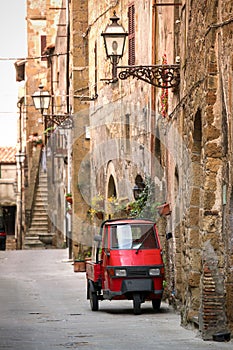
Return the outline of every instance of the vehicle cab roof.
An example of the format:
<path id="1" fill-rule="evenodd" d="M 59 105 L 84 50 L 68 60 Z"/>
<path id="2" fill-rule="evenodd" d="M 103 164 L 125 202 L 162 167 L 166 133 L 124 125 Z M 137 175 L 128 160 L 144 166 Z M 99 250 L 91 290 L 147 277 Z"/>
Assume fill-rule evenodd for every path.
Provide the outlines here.
<path id="1" fill-rule="evenodd" d="M 103 227 L 105 225 L 109 225 L 126 224 L 156 224 L 155 222 L 149 219 L 135 218 L 124 218 L 120 219 L 109 219 L 104 221 L 101 226 Z"/>

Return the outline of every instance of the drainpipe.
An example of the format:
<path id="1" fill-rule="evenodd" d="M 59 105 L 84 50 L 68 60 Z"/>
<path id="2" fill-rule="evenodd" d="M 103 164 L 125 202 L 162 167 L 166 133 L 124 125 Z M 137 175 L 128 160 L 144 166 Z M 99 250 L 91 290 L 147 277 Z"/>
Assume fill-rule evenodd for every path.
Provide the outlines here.
<path id="1" fill-rule="evenodd" d="M 66 19 L 67 41 L 67 50 L 66 71 L 66 110 L 69 115 L 70 113 L 70 100 L 69 95 L 70 91 L 69 70 L 70 61 L 69 57 L 70 45 L 70 22 L 69 17 L 70 13 L 69 8 L 69 0 L 66 0 Z M 68 152 L 67 156 L 68 160 L 67 168 L 68 166 L 67 175 L 67 188 L 68 192 L 71 192 L 71 163 L 72 159 L 71 155 L 72 139 L 71 135 L 72 129 L 68 129 L 67 142 Z M 70 215 L 66 217 L 67 223 L 66 228 L 67 226 L 66 237 L 68 245 L 68 255 L 69 259 L 72 259 L 72 250 L 73 252 L 72 245 L 72 219 Z"/>
<path id="2" fill-rule="evenodd" d="M 24 159 L 21 159 L 22 155 L 22 106 L 24 102 L 24 97 L 21 97 L 18 102 L 17 106 L 19 109 L 19 146 L 20 144 L 19 151 L 19 157 L 16 157 L 17 163 L 17 170 L 19 179 L 18 184 L 18 191 L 20 194 L 19 203 L 18 201 L 19 207 L 19 212 L 18 214 L 18 205 L 17 208 L 17 219 L 19 214 L 19 225 L 17 223 L 17 231 L 16 229 L 17 235 L 17 247 L 18 249 L 22 249 L 23 241 L 23 217 L 22 219 L 23 213 L 23 193 L 22 195 L 23 187 L 23 165 Z M 19 242 L 18 240 L 19 237 Z"/>

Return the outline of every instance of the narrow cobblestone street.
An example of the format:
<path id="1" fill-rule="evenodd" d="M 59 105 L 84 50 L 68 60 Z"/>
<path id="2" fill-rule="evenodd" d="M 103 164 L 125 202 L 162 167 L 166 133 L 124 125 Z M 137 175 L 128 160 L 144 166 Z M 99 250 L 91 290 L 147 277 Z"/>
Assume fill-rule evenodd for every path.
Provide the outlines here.
<path id="1" fill-rule="evenodd" d="M 29 251 L 0 251 L 0 258 L 0 349 L 23 350 L 51 350 L 74 349 L 106 350 L 110 348 L 116 350 L 125 349 L 129 350 L 138 349 L 146 349 L 169 350 L 172 346 L 173 350 L 218 349 L 232 349 L 232 341 L 228 343 L 202 341 L 195 331 L 186 330 L 180 326 L 180 316 L 176 313 L 166 304 L 162 304 L 160 313 L 154 313 L 150 303 L 144 303 L 142 310 L 142 314 L 136 317 L 133 313 L 132 303 L 127 301 L 122 302 L 118 301 L 114 302 L 105 301 L 101 303 L 99 312 L 92 312 L 86 297 L 86 288 L 85 273 L 74 273 L 72 264 L 67 258 L 68 254 L 67 250 L 34 250 Z"/>

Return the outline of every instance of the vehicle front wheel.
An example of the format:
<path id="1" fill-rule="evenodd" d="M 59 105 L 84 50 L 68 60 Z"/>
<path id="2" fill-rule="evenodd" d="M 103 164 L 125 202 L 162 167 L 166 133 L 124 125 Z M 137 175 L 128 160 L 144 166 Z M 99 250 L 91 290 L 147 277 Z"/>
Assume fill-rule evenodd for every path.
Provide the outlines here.
<path id="1" fill-rule="evenodd" d="M 153 299 L 152 302 L 153 309 L 156 311 L 159 311 L 160 309 L 161 304 L 161 300 L 159 299 Z"/>
<path id="2" fill-rule="evenodd" d="M 133 304 L 134 314 L 137 315 L 141 314 L 141 301 L 140 294 L 136 293 L 133 296 Z"/>
<path id="3" fill-rule="evenodd" d="M 95 292 L 91 291 L 91 288 L 89 288 L 89 296 L 91 308 L 92 311 L 98 311 L 99 307 L 99 302 L 97 292 Z"/>

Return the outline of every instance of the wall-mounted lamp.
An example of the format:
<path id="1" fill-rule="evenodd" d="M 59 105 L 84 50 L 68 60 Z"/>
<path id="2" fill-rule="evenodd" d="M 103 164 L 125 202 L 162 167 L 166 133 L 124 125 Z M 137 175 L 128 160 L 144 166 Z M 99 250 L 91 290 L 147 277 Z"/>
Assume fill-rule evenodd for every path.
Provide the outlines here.
<path id="1" fill-rule="evenodd" d="M 24 152 L 20 152 L 15 155 L 15 156 L 18 162 L 18 163 L 22 164 L 24 162 L 25 158 L 25 153 Z"/>
<path id="2" fill-rule="evenodd" d="M 123 70 L 119 74 L 119 79 L 124 80 L 131 76 L 140 80 L 142 80 L 154 86 L 161 88 L 175 88 L 179 85 L 180 81 L 180 64 L 167 65 L 168 64 L 156 65 L 149 65 L 127 66 L 118 66 L 119 60 L 123 56 L 126 37 L 129 34 L 125 32 L 123 27 L 117 23 L 119 19 L 114 10 L 114 15 L 110 19 L 112 23 L 108 25 L 105 30 L 101 35 L 103 36 L 107 58 L 109 58 L 112 64 L 112 79 L 100 79 L 115 83 L 114 82 L 118 81 L 117 73 L 117 69 L 122 68 Z"/>
<path id="3" fill-rule="evenodd" d="M 140 196 L 143 190 L 143 188 L 139 187 L 136 183 L 135 186 L 133 188 L 133 192 L 134 198 L 135 200 L 139 199 Z"/>
<path id="4" fill-rule="evenodd" d="M 48 91 L 44 91 L 43 89 L 43 85 L 40 85 L 39 87 L 39 91 L 36 91 L 32 96 L 33 101 L 35 108 L 41 112 L 41 113 L 43 117 L 44 110 L 46 110 L 49 108 L 50 100 L 51 97 Z"/>
<path id="5" fill-rule="evenodd" d="M 116 12 L 114 10 L 113 16 L 109 19 L 113 22 L 110 24 L 108 24 L 105 30 L 106 31 L 101 34 L 103 36 L 104 42 L 107 58 L 109 58 L 112 64 L 112 78 L 111 82 L 115 82 L 118 80 L 117 75 L 117 63 L 118 65 L 120 59 L 123 56 L 126 37 L 129 35 L 127 34 L 122 26 L 118 24 L 119 17 L 116 16 Z"/>
<path id="6" fill-rule="evenodd" d="M 39 85 L 39 91 L 36 91 L 32 96 L 33 101 L 34 105 L 37 110 L 40 110 L 40 112 L 45 119 L 46 123 L 46 127 L 51 126 L 53 125 L 51 124 L 55 124 L 59 126 L 65 122 L 66 120 L 66 124 L 72 124 L 71 118 L 70 114 L 66 113 L 67 114 L 44 114 L 44 110 L 48 110 L 50 103 L 51 96 L 48 91 L 44 91 L 43 89 L 43 85 Z M 68 118 L 71 123 L 68 123 Z"/>

